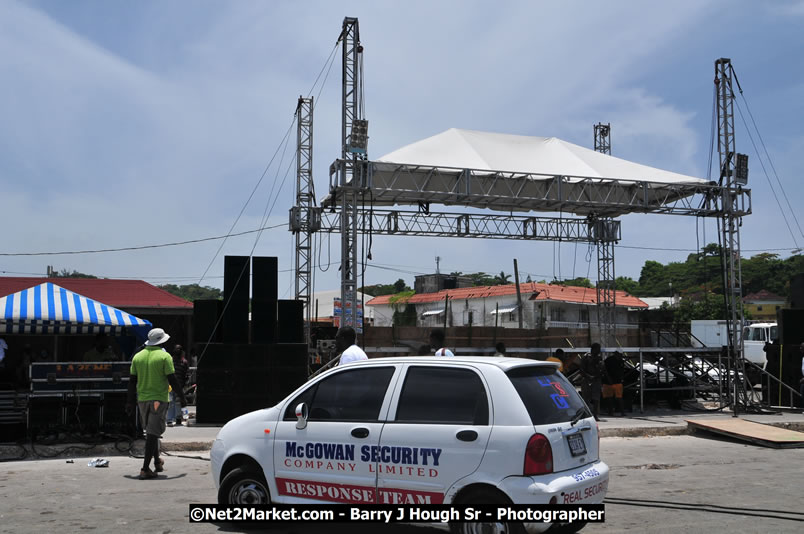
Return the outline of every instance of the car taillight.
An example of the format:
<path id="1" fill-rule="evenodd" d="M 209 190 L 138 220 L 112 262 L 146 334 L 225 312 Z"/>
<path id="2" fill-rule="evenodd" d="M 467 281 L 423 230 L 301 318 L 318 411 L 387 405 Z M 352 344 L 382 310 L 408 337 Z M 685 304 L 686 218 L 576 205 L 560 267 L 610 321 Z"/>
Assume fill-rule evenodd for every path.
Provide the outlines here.
<path id="1" fill-rule="evenodd" d="M 553 466 L 552 449 L 549 440 L 544 435 L 538 434 L 534 434 L 529 440 L 526 447 L 524 463 L 524 475 L 539 475 L 553 473 Z"/>
<path id="2" fill-rule="evenodd" d="M 599 425 L 597 421 L 595 423 L 596 427 L 597 437 L 597 445 L 598 457 L 599 459 L 600 449 L 600 434 Z"/>

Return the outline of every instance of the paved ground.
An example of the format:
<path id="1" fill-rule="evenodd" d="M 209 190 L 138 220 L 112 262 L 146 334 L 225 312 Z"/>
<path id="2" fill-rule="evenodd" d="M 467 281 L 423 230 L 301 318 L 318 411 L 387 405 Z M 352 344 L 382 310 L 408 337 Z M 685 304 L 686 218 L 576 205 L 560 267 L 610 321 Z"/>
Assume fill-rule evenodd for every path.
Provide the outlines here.
<path id="1" fill-rule="evenodd" d="M 775 450 L 712 437 L 680 435 L 646 438 L 603 438 L 601 457 L 612 467 L 612 477 L 607 498 L 607 523 L 600 525 L 590 525 L 583 532 L 705 532 L 709 533 L 762 532 L 804 532 L 804 511 L 801 482 L 804 477 L 804 449 Z M 123 456 L 107 456 L 111 466 L 103 469 L 87 467 L 88 457 L 75 458 L 72 464 L 63 459 L 18 461 L 1 464 L 0 477 L 0 533 L 79 532 L 207 533 L 243 531 L 237 527 L 223 527 L 207 524 L 189 524 L 187 504 L 193 502 L 215 502 L 215 491 L 208 472 L 207 453 L 175 453 L 167 459 L 165 476 L 155 481 L 136 481 L 140 460 Z M 275 533 L 327 534 L 333 530 L 320 526 L 293 525 L 269 531 Z M 358 534 L 376 532 L 403 533 L 408 527 L 370 527 L 349 529 Z M 434 533 L 438 531 L 418 528 L 415 532 Z"/>
<path id="2" fill-rule="evenodd" d="M 804 449 L 769 449 L 732 440 L 696 435 L 647 438 L 606 438 L 601 441 L 603 459 L 611 466 L 612 474 L 606 501 L 607 523 L 591 526 L 583 532 L 651 532 L 660 533 L 683 532 L 804 532 L 804 500 L 800 483 L 804 475 Z"/>

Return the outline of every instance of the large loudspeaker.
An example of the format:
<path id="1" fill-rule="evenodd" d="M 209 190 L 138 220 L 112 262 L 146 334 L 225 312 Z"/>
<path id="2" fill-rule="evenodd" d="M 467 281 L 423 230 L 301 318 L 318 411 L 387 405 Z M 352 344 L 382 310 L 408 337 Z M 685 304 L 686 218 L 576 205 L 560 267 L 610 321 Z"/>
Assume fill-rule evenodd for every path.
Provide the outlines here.
<path id="1" fill-rule="evenodd" d="M 221 340 L 221 333 L 222 329 L 218 322 L 222 311 L 223 301 L 216 299 L 200 299 L 194 301 L 193 316 L 193 329 L 194 341 L 198 343 L 219 343 Z"/>
<path id="2" fill-rule="evenodd" d="M 798 391 L 801 374 L 802 359 L 798 344 L 793 343 L 788 345 L 768 345 L 766 352 L 767 360 L 766 371 L 781 381 L 795 391 Z M 770 389 L 770 400 L 772 405 L 779 406 L 790 406 L 791 398 L 789 390 L 780 386 L 777 381 L 772 381 Z M 795 395 L 791 401 L 796 402 Z"/>
<path id="3" fill-rule="evenodd" d="M 220 424 L 244 413 L 268 406 L 270 365 L 268 355 L 270 347 L 244 344 L 209 344 L 198 363 L 197 382 L 196 419 L 199 424 Z M 242 402 L 242 398 L 248 398 L 250 402 Z"/>
<path id="4" fill-rule="evenodd" d="M 39 397 L 33 396 L 29 397 L 27 411 L 27 416 L 28 430 L 32 436 L 60 427 L 63 423 L 63 397 L 60 395 L 52 397 Z"/>
<path id="5" fill-rule="evenodd" d="M 252 267 L 253 271 L 252 284 L 253 288 L 252 297 L 252 319 L 251 323 L 252 343 L 269 344 L 276 342 L 278 285 L 278 259 L 274 257 L 254 257 Z"/>
<path id="6" fill-rule="evenodd" d="M 120 393 L 110 392 L 103 394 L 102 413 L 102 429 L 108 432 L 134 436 L 136 431 L 136 414 L 127 415 L 125 409 L 127 401 L 127 393 L 119 392 Z"/>
<path id="7" fill-rule="evenodd" d="M 779 330 L 779 342 L 784 346 L 797 345 L 804 341 L 804 309 L 781 309 L 777 311 L 777 319 Z"/>
<path id="8" fill-rule="evenodd" d="M 66 394 L 64 404 L 64 424 L 68 427 L 81 431 L 86 431 L 93 432 L 99 430 L 101 425 L 101 416 L 102 402 L 99 395 Z"/>
<path id="9" fill-rule="evenodd" d="M 791 280 L 791 288 L 790 307 L 794 309 L 804 309 L 804 273 L 800 273 L 793 276 Z"/>
<path id="10" fill-rule="evenodd" d="M 248 323 L 250 276 L 250 256 L 226 256 L 224 260 L 224 306 L 222 322 L 223 330 L 223 343 L 248 343 Z"/>
<path id="11" fill-rule="evenodd" d="M 278 300 L 278 324 L 277 341 L 280 343 L 304 343 L 304 331 L 303 302 L 299 300 Z"/>
<path id="12" fill-rule="evenodd" d="M 289 343 L 285 344 L 275 344 L 271 356 L 271 376 L 269 397 L 270 405 L 276 404 L 308 380 L 308 352 L 306 343 Z"/>

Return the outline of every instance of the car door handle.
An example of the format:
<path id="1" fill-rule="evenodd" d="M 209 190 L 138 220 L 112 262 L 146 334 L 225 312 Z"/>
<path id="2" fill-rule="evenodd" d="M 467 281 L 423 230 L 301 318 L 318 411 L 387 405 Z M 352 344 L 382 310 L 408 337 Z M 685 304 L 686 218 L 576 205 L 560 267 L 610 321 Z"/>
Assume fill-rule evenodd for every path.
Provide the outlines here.
<path id="1" fill-rule="evenodd" d="M 364 427 L 360 427 L 352 429 L 351 434 L 353 437 L 360 438 L 364 438 L 368 437 L 369 433 L 369 429 Z"/>
<path id="2" fill-rule="evenodd" d="M 463 430 L 456 434 L 457 439 L 468 442 L 475 441 L 478 437 L 478 433 L 473 430 Z"/>

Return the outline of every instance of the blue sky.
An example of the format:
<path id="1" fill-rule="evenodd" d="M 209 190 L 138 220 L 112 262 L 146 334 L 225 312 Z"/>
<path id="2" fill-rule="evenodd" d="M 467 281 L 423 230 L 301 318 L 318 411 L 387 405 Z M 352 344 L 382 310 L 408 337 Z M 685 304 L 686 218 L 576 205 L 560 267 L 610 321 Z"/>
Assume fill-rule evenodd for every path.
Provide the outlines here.
<path id="1" fill-rule="evenodd" d="M 671 171 L 706 177 L 715 58 L 730 57 L 790 204 L 799 211 L 804 193 L 799 155 L 804 151 L 804 36 L 804 2 L 695 1 L 679 2 L 340 2 L 196 1 L 148 2 L 52 1 L 0 2 L 0 193 L 1 253 L 104 249 L 191 240 L 228 233 L 290 125 L 298 96 L 308 93 L 334 46 L 344 16 L 359 16 L 365 63 L 366 114 L 370 124 L 369 156 L 376 157 L 452 127 L 559 138 L 591 148 L 593 123 L 611 122 L 613 155 Z M 365 283 L 384 283 L 435 270 L 435 256 L 442 256 L 441 270 L 512 272 L 512 258 L 535 280 L 595 275 L 595 262 L 586 262 L 586 247 L 548 243 L 377 237 Z M 64 256 L 0 256 L 0 275 L 44 274 L 47 265 L 112 277 L 140 278 L 156 283 L 194 283 L 222 286 L 222 256 L 213 261 L 221 241 L 149 250 Z M 694 218 L 632 215 L 623 218 L 623 239 L 616 251 L 616 274 L 637 278 L 645 260 L 682 261 L 704 238 Z M 743 222 L 742 241 L 744 256 L 775 248 L 785 258 L 804 238 L 789 212 L 792 237 L 781 214 L 788 209 L 773 173 L 770 177 L 784 210 L 779 209 L 742 121 L 737 116 L 737 149 L 749 155 L 754 213 Z M 240 232 L 258 227 L 268 205 L 268 225 L 283 225 L 293 201 L 294 174 L 286 175 L 296 133 L 281 160 L 281 150 L 234 230 Z M 340 64 L 337 60 L 316 105 L 314 171 L 319 198 L 326 192 L 329 164 L 340 155 Z M 280 270 L 292 269 L 292 236 L 284 226 L 262 233 L 253 253 L 279 256 Z M 228 239 L 220 254 L 248 254 L 255 245 L 255 235 Z M 316 290 L 338 287 L 337 265 L 316 275 Z M 339 261 L 338 235 L 323 241 L 321 262 Z M 291 296 L 292 276 L 280 276 L 280 295 Z M 714 222 L 706 223 L 706 242 L 715 241 Z"/>

